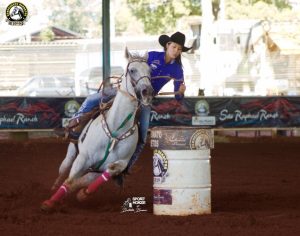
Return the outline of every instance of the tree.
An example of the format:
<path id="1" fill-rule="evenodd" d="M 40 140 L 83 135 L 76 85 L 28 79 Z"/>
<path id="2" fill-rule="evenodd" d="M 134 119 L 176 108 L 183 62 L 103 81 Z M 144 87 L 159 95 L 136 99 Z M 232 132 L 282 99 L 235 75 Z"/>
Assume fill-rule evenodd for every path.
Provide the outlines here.
<path id="1" fill-rule="evenodd" d="M 238 0 L 240 1 L 232 0 L 226 0 L 226 15 L 228 19 L 258 19 L 281 20 L 291 20 L 295 17 L 296 13 L 291 11 L 290 5 L 284 0 Z"/>
<path id="2" fill-rule="evenodd" d="M 44 5 L 45 9 L 50 9 L 51 13 L 49 17 L 50 22 L 54 25 L 60 26 L 68 29 L 83 35 L 94 36 L 101 36 L 101 15 L 102 17 L 101 8 L 102 0 L 93 0 L 89 1 L 89 4 L 86 4 L 84 0 L 44 0 Z"/>
<path id="3" fill-rule="evenodd" d="M 144 30 L 144 28 L 142 22 L 137 19 L 136 16 L 132 15 L 132 13 L 127 4 L 126 0 L 116 0 L 115 3 L 114 7 L 115 13 L 115 34 L 119 36 L 125 34 L 123 33 L 130 35 L 136 35 L 143 34 Z"/>
<path id="4" fill-rule="evenodd" d="M 55 35 L 51 28 L 47 28 L 43 30 L 40 33 L 40 39 L 45 42 L 53 41 L 55 36 Z"/>
<path id="5" fill-rule="evenodd" d="M 253 5 L 259 2 L 265 2 L 266 4 L 273 5 L 278 9 L 291 8 L 291 7 L 288 2 L 287 0 L 250 0 L 251 4 Z"/>
<path id="6" fill-rule="evenodd" d="M 176 20 L 184 16 L 196 15 L 200 15 L 200 0 L 127 0 L 128 5 L 134 16 L 141 20 L 144 26 L 145 33 L 154 34 L 163 33 L 173 31 L 176 25 Z"/>

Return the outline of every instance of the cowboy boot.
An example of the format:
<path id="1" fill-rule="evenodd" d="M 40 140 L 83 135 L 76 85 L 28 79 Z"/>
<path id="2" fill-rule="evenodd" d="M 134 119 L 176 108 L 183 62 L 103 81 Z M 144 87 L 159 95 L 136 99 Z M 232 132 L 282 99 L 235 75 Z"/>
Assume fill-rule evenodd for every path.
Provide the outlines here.
<path id="1" fill-rule="evenodd" d="M 80 134 L 81 133 L 78 133 L 73 130 L 74 126 L 73 125 L 77 125 L 75 126 L 79 125 L 79 122 L 81 122 L 74 119 L 76 121 L 70 120 L 68 125 L 64 128 L 54 128 L 54 134 L 58 137 L 60 137 L 66 139 L 72 139 L 77 140 L 79 138 Z M 72 125 L 70 124 L 74 124 Z"/>

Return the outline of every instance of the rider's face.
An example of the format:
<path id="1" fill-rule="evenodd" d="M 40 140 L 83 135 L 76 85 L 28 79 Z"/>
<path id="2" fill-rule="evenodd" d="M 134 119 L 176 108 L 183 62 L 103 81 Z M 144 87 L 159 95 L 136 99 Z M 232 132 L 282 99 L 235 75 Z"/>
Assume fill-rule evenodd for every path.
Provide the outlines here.
<path id="1" fill-rule="evenodd" d="M 166 52 L 170 59 L 174 59 L 178 57 L 182 52 L 182 46 L 178 44 L 173 42 L 169 42 L 168 44 L 167 42 L 167 48 Z"/>

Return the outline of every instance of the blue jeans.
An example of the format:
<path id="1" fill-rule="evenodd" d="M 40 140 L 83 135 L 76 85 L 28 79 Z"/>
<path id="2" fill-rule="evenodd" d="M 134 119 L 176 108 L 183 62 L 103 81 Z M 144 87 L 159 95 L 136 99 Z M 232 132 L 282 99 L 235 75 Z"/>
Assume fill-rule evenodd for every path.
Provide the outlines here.
<path id="1" fill-rule="evenodd" d="M 127 173 L 131 168 L 137 160 L 142 152 L 147 140 L 147 134 L 150 122 L 151 106 L 149 105 L 147 106 L 141 105 L 141 108 L 139 120 L 139 140 L 136 149 L 129 162 L 126 169 Z"/>
<path id="2" fill-rule="evenodd" d="M 91 111 L 96 107 L 100 105 L 98 104 L 102 101 L 104 103 L 105 103 L 112 99 L 116 95 L 117 91 L 117 89 L 115 88 L 108 87 L 103 90 L 97 93 L 89 95 L 84 101 L 79 109 L 74 115 L 74 117 L 77 117 L 84 113 L 86 113 Z"/>

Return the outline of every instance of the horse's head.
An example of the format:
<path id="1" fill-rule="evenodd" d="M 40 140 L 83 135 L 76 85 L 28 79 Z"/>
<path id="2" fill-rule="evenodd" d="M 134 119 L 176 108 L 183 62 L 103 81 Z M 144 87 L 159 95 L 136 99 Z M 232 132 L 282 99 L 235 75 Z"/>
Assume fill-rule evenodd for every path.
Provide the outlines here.
<path id="1" fill-rule="evenodd" d="M 20 19 L 24 16 L 24 12 L 23 12 L 22 8 L 21 8 L 17 6 L 15 6 L 12 11 L 10 15 L 10 17 L 16 20 Z"/>
<path id="2" fill-rule="evenodd" d="M 17 15 L 19 10 L 17 6 L 15 6 L 12 11 L 10 15 L 12 17 L 16 15 Z"/>
<path id="3" fill-rule="evenodd" d="M 128 63 L 126 73 L 126 78 L 130 78 L 131 84 L 133 86 L 135 94 L 140 102 L 145 105 L 149 105 L 151 103 L 153 96 L 153 89 L 150 80 L 151 77 L 150 72 L 150 68 L 148 64 L 147 63 L 148 55 L 146 52 L 144 56 L 143 56 L 132 54 L 129 52 L 127 48 L 126 47 L 125 53 L 126 59 L 127 57 Z"/>

